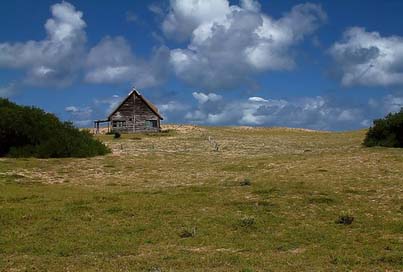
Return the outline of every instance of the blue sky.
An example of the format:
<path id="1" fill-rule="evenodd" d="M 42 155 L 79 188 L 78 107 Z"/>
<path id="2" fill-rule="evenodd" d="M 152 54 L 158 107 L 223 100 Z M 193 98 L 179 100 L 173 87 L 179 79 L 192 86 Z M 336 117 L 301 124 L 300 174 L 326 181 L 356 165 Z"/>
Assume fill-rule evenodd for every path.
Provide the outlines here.
<path id="1" fill-rule="evenodd" d="M 133 86 L 157 105 L 168 123 L 215 125 L 281 126 L 329 130 L 347 130 L 368 127 L 373 119 L 398 110 L 403 106 L 403 30 L 400 25 L 403 1 L 318 1 L 312 2 L 275 0 L 269 1 L 242 0 L 238 1 L 214 0 L 128 1 L 31 1 L 14 0 L 0 2 L 0 95 L 22 104 L 39 106 L 65 120 L 73 121 L 78 127 L 91 126 L 92 120 L 105 118 L 113 107 L 123 99 Z"/>

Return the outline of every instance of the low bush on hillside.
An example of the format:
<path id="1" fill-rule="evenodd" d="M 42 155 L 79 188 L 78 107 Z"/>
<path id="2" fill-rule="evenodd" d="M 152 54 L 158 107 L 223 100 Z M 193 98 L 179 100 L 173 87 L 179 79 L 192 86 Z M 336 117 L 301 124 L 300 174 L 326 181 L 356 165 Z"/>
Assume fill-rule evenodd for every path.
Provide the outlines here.
<path id="1" fill-rule="evenodd" d="M 5 99 L 0 99 L 0 156 L 21 157 L 55 158 L 60 157 L 87 157 L 107 154 L 111 151 L 101 142 L 93 138 L 91 134 L 87 131 L 81 131 L 76 128 L 69 122 L 62 122 L 54 115 L 35 107 L 20 106 Z"/>
<path id="2" fill-rule="evenodd" d="M 121 137 L 121 133 L 117 132 L 114 132 L 114 138 L 117 139 Z"/>
<path id="3" fill-rule="evenodd" d="M 338 217 L 338 219 L 334 222 L 337 224 L 347 225 L 351 225 L 353 223 L 354 219 L 354 217 L 348 214 L 343 214 Z"/>
<path id="4" fill-rule="evenodd" d="M 373 146 L 396 147 L 403 147 L 403 107 L 398 113 L 392 113 L 388 114 L 385 118 L 374 120 L 374 124 L 368 131 L 365 139 L 363 144 L 369 147 Z"/>

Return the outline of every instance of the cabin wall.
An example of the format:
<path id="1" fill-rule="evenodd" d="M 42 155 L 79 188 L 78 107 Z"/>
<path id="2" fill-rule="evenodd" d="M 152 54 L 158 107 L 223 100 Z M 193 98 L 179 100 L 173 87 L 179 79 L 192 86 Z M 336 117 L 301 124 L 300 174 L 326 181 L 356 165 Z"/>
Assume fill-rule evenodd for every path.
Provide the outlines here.
<path id="1" fill-rule="evenodd" d="M 113 125 L 113 121 L 125 121 L 126 123 L 126 127 L 112 127 L 112 130 L 125 133 L 134 131 L 133 130 L 134 124 L 134 96 L 128 98 L 111 117 L 112 124 L 110 125 Z"/>
<path id="2" fill-rule="evenodd" d="M 143 100 L 134 95 L 127 99 L 111 117 L 112 125 L 114 121 L 125 121 L 126 127 L 112 127 L 112 130 L 124 133 L 145 132 L 160 132 L 160 122 L 159 118 L 147 105 Z M 146 127 L 146 120 L 157 120 L 157 127 Z"/>
<path id="3" fill-rule="evenodd" d="M 142 132 L 158 132 L 160 131 L 159 118 L 148 106 L 142 99 L 136 97 L 135 102 L 134 108 L 135 110 L 135 131 Z M 158 125 L 156 126 L 158 127 L 147 127 L 146 125 L 146 121 L 148 120 L 156 120 Z"/>

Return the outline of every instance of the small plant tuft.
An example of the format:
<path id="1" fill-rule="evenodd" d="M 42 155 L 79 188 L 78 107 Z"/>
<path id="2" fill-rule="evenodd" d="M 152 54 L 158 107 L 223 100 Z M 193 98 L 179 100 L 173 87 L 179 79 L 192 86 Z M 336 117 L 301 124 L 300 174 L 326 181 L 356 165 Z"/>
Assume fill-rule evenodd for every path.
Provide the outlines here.
<path id="1" fill-rule="evenodd" d="M 238 223 L 239 226 L 243 228 L 250 228 L 254 226 L 255 226 L 256 222 L 255 218 L 252 216 L 246 216 L 242 218 L 241 218 Z"/>
<path id="2" fill-rule="evenodd" d="M 114 139 L 119 139 L 121 137 L 121 133 L 117 132 L 114 132 Z"/>
<path id="3" fill-rule="evenodd" d="M 194 227 L 189 230 L 190 229 L 183 229 L 179 234 L 180 238 L 188 238 L 195 237 L 196 233 L 196 227 Z"/>
<path id="4" fill-rule="evenodd" d="M 251 182 L 250 179 L 245 179 L 240 182 L 240 186 L 251 186 Z"/>
<path id="5" fill-rule="evenodd" d="M 345 225 L 351 225 L 353 223 L 354 219 L 354 217 L 348 214 L 343 214 L 338 217 L 338 218 L 335 222 L 335 223 Z"/>
<path id="6" fill-rule="evenodd" d="M 148 272 L 162 272 L 162 269 L 159 267 L 150 267 L 152 268 L 148 269 Z"/>

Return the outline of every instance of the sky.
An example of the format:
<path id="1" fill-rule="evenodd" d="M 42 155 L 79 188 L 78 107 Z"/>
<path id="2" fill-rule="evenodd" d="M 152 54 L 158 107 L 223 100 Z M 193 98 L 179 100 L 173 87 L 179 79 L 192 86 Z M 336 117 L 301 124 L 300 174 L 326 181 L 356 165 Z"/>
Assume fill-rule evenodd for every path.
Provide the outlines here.
<path id="1" fill-rule="evenodd" d="M 134 87 L 160 109 L 166 123 L 209 125 L 276 126 L 341 131 L 369 127 L 375 119 L 400 110 L 403 105 L 403 33 L 402 22 L 403 0 L 372 1 L 346 0 L 333 1 L 247 0 L 232 1 L 224 0 L 109 1 L 81 0 L 62 1 L 4 0 L 0 4 L 0 96 L 20 104 L 40 107 L 79 127 L 91 127 L 93 120 L 104 119 Z"/>

